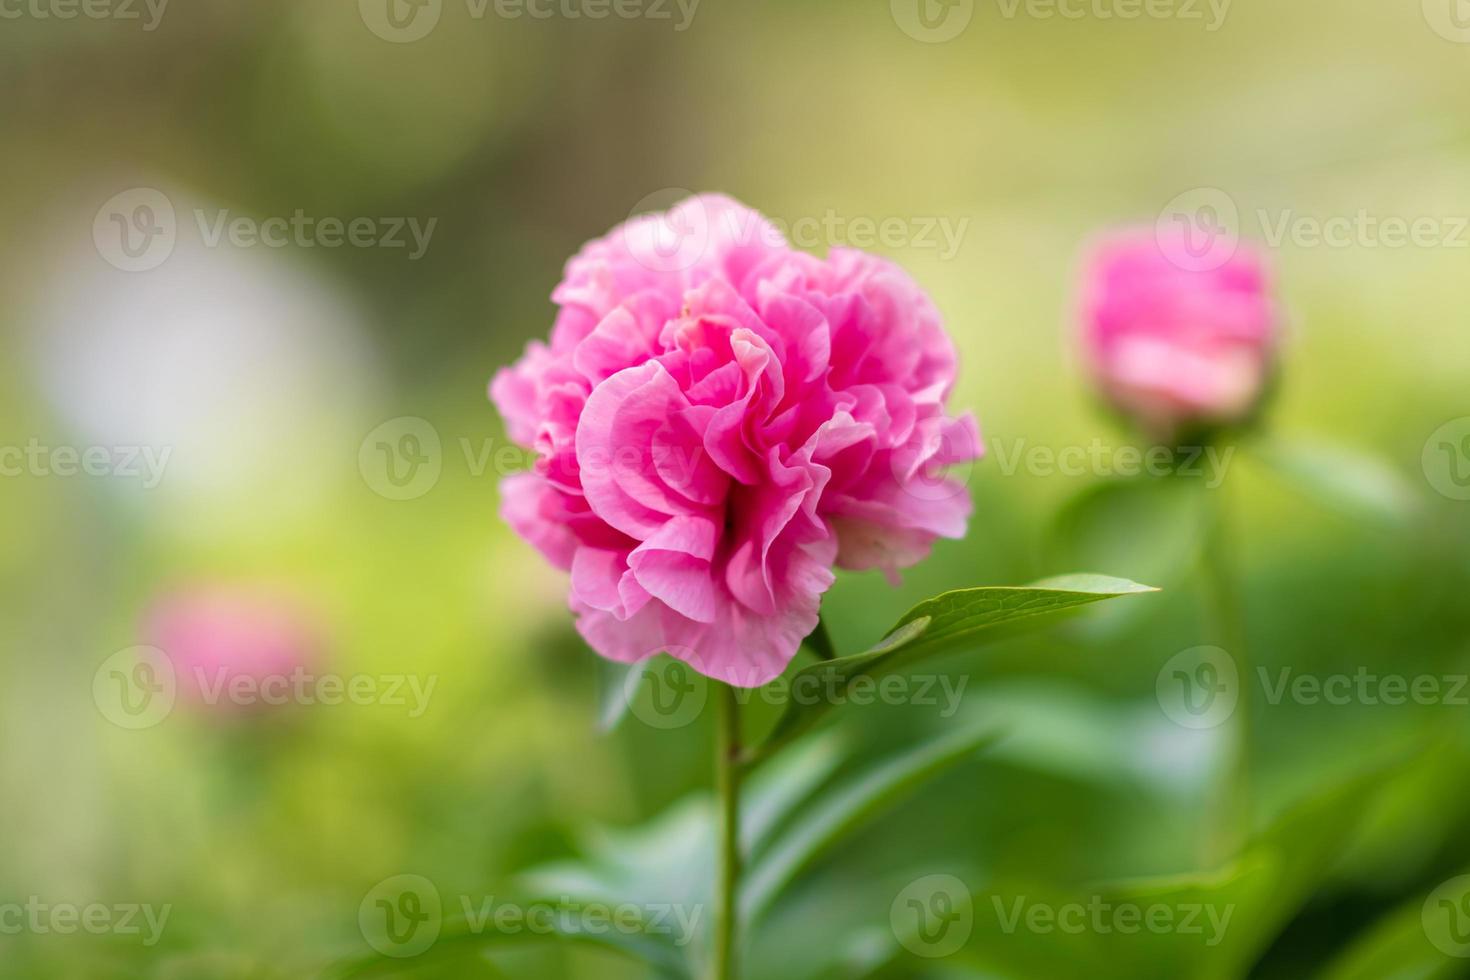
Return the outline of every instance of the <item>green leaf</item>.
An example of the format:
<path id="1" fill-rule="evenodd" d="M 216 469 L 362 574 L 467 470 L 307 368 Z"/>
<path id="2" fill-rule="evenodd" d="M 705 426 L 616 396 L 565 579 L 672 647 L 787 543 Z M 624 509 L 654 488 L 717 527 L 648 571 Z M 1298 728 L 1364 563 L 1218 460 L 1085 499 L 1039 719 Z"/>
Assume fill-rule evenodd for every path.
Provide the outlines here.
<path id="1" fill-rule="evenodd" d="M 742 882 L 741 905 L 746 922 L 755 921 L 791 881 L 823 853 L 864 822 L 908 792 L 970 756 L 999 736 L 994 727 L 958 732 L 935 738 L 891 758 L 822 794 L 792 820 L 788 828 L 756 850 Z"/>
<path id="2" fill-rule="evenodd" d="M 1259 956 L 1333 871 L 1387 777 L 1404 761 L 1399 760 L 1390 765 L 1373 767 L 1320 790 L 1284 810 L 1248 843 L 1239 857 L 1219 871 L 1123 882 L 1100 889 L 1109 899 L 1143 905 L 1158 903 L 1177 908 L 1190 903 L 1214 908 L 1220 916 L 1229 911 L 1230 920 L 1216 945 L 1207 948 L 1198 936 L 1177 932 L 1151 936 L 1110 936 L 1110 961 L 1132 964 L 1134 975 L 1222 980 L 1246 975 Z"/>
<path id="3" fill-rule="evenodd" d="M 1463 976 L 1464 960 L 1450 957 L 1433 945 L 1425 933 L 1424 904 L 1427 898 L 1421 896 L 1403 905 L 1384 918 L 1355 941 L 1319 975 L 1319 980 L 1446 980 Z"/>
<path id="4" fill-rule="evenodd" d="M 827 691 L 848 684 L 861 675 L 877 676 L 930 657 L 1042 625 L 1062 613 L 1109 598 L 1158 590 L 1134 582 L 1097 575 L 1075 575 L 1051 579 L 1026 587 L 984 587 L 943 593 L 912 608 L 877 646 L 863 653 L 816 664 L 798 671 L 790 681 L 793 695 L 806 691 Z M 811 727 L 842 698 L 794 698 L 754 758 L 767 758 L 779 747 Z"/>
<path id="5" fill-rule="evenodd" d="M 559 942 L 583 944 L 618 952 L 647 964 L 657 977 L 685 980 L 693 975 L 683 954 L 662 936 L 628 929 L 609 928 L 602 922 L 588 922 L 573 908 L 562 907 L 560 897 L 510 903 L 500 900 L 499 905 L 515 904 L 523 908 L 549 906 L 559 913 L 538 921 L 536 929 L 521 928 L 513 931 L 497 931 L 492 921 L 473 921 L 461 916 L 446 920 L 432 946 L 409 959 L 378 955 L 366 956 L 339 964 L 324 974 L 324 980 L 355 980 L 359 978 L 400 976 L 413 977 L 449 976 L 464 977 L 474 976 L 468 968 L 494 949 Z M 650 924 L 644 921 L 641 925 L 646 931 Z"/>
<path id="6" fill-rule="evenodd" d="M 1258 455 L 1274 471 L 1312 499 L 1352 517 L 1362 517 L 1393 525 L 1408 522 L 1420 510 L 1421 498 L 1407 479 L 1382 458 L 1343 445 L 1302 438 L 1272 440 L 1259 446 Z"/>
<path id="7" fill-rule="evenodd" d="M 632 684 L 637 683 L 630 678 L 636 672 L 640 677 L 647 667 L 648 661 L 632 664 L 624 664 L 597 656 L 599 693 L 598 730 L 605 734 L 615 730 L 630 710 L 631 704 L 629 693 Z"/>
<path id="8" fill-rule="evenodd" d="M 825 731 L 802 740 L 791 746 L 769 765 L 752 774 L 741 789 L 741 815 L 740 826 L 743 846 L 746 853 L 752 853 L 774 834 L 836 771 L 844 759 L 844 739 L 839 731 Z"/>
<path id="9" fill-rule="evenodd" d="M 1169 586 L 1186 575 L 1196 560 L 1204 526 L 1207 494 L 1220 492 L 1204 479 L 1122 478 L 1096 482 L 1067 500 L 1058 511 L 1049 530 L 1047 552 L 1055 567 L 1107 568 L 1129 578 Z M 1116 603 L 1088 617 L 1084 630 L 1091 637 L 1113 636 L 1155 606 L 1142 603 Z"/>

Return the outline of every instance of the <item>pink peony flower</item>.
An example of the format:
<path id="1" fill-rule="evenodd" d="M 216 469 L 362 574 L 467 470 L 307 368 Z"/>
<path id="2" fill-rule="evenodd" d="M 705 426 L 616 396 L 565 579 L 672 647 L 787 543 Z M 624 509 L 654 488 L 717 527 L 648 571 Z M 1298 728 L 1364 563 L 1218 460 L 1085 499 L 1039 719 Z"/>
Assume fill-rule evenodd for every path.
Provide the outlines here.
<path id="1" fill-rule="evenodd" d="M 163 598 L 150 609 L 145 626 L 148 642 L 162 650 L 173 665 L 180 699 L 222 711 L 268 704 L 293 690 L 290 683 L 297 672 L 308 670 L 319 651 L 319 639 L 303 611 L 287 598 L 266 591 L 212 585 L 184 591 Z M 244 685 L 249 704 L 235 704 L 231 684 Z"/>
<path id="2" fill-rule="evenodd" d="M 944 407 L 956 374 L 956 354 L 929 297 L 894 264 L 856 251 L 835 248 L 825 261 L 793 250 L 764 218 L 727 197 L 693 196 L 666 214 L 634 219 L 572 257 L 552 298 L 560 309 L 548 345 L 532 341 L 521 361 L 497 374 L 489 389 L 513 439 L 538 453 L 534 469 L 503 481 L 502 514 L 512 527 L 571 577 L 570 603 L 582 635 L 597 652 L 616 661 L 635 662 L 665 650 L 707 675 L 738 686 L 758 686 L 778 677 L 817 622 L 821 597 L 833 581 L 833 566 L 895 572 L 925 557 L 935 537 L 962 537 L 971 506 L 965 485 L 940 471 L 982 455 L 974 418 L 950 418 Z"/>
<path id="3" fill-rule="evenodd" d="M 1262 256 L 1242 245 L 1235 248 L 1226 260 L 1208 269 L 1183 260 L 1189 254 L 1188 230 L 1172 224 L 1158 228 L 1125 232 L 1104 240 L 1095 250 L 1083 274 L 1081 304 L 1082 344 L 1091 372 L 1107 400 L 1152 434 L 1167 438 L 1183 430 L 1244 421 L 1260 400 L 1274 365 L 1279 313 L 1271 295 L 1268 269 Z"/>

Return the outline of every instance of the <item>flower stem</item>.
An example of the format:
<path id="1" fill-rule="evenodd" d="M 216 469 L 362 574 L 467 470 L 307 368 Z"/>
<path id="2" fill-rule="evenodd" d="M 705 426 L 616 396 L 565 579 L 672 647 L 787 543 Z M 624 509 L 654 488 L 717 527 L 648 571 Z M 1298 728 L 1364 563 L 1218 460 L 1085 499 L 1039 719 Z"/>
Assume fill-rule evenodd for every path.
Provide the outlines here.
<path id="1" fill-rule="evenodd" d="M 718 865 L 718 900 L 715 929 L 713 980 L 732 980 L 736 975 L 738 928 L 738 884 L 741 872 L 739 809 L 741 738 L 739 703 L 732 687 L 717 683 L 720 706 L 716 742 L 716 788 L 720 806 L 720 849 Z"/>
<path id="2" fill-rule="evenodd" d="M 1204 591 L 1210 626 L 1216 643 L 1232 658 L 1236 667 L 1236 702 L 1231 721 L 1231 737 L 1215 810 L 1215 825 L 1207 856 L 1214 862 L 1222 861 L 1233 855 L 1251 834 L 1252 810 L 1250 762 L 1253 671 L 1245 640 L 1244 615 L 1232 558 L 1232 526 L 1225 489 L 1222 485 L 1210 494 L 1214 504 L 1209 509 L 1201 554 Z"/>
<path id="3" fill-rule="evenodd" d="M 803 644 L 822 660 L 833 660 L 837 658 L 836 650 L 826 626 L 825 620 L 819 616 L 815 629 L 803 640 Z"/>

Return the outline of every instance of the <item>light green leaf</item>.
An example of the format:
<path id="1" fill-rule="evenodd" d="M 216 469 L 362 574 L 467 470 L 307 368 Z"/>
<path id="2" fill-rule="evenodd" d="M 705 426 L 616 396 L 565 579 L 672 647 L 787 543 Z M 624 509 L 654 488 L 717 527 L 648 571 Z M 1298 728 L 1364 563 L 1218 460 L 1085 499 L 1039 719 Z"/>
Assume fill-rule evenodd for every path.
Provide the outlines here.
<path id="1" fill-rule="evenodd" d="M 822 794 L 792 820 L 788 827 L 763 846 L 758 845 L 742 884 L 741 903 L 746 922 L 756 920 L 797 875 L 847 834 L 907 792 L 958 763 L 998 737 L 993 727 L 959 732 L 935 738 L 895 756 Z"/>
<path id="2" fill-rule="evenodd" d="M 1207 479 L 1134 478 L 1099 481 L 1067 500 L 1058 511 L 1050 528 L 1047 552 L 1056 567 L 1107 568 L 1129 578 L 1168 587 L 1188 573 L 1196 559 L 1205 523 L 1207 494 L 1221 492 Z M 1146 603 L 1115 603 L 1090 615 L 1081 629 L 1094 638 L 1114 635 L 1156 606 Z"/>
<path id="3" fill-rule="evenodd" d="M 685 980 L 693 976 L 686 959 L 665 937 L 649 931 L 651 923 L 642 922 L 643 933 L 626 927 L 632 923 L 625 908 L 620 913 L 624 929 L 606 928 L 602 921 L 591 922 L 576 909 L 562 906 L 560 897 L 508 902 L 500 899 L 499 905 L 514 904 L 522 908 L 551 907 L 558 913 L 538 920 L 536 929 L 497 930 L 491 922 L 473 922 L 461 916 L 446 920 L 432 946 L 412 958 L 398 958 L 376 955 L 363 957 L 338 964 L 324 974 L 324 980 L 354 980 L 373 977 L 476 977 L 471 968 L 482 963 L 484 954 L 496 949 L 559 942 L 589 945 L 621 953 L 647 964 L 655 976 L 672 980 Z M 493 969 L 486 964 L 482 976 L 494 975 Z"/>
<path id="4" fill-rule="evenodd" d="M 1301 438 L 1274 440 L 1259 447 L 1258 455 L 1275 472 L 1314 500 L 1354 517 L 1364 517 L 1390 524 L 1399 524 L 1412 519 L 1421 508 L 1421 498 L 1407 479 L 1382 458 L 1347 446 Z"/>
<path id="5" fill-rule="evenodd" d="M 986 587 L 953 591 L 922 602 L 909 611 L 877 646 L 864 653 L 812 665 L 797 672 L 791 680 L 792 692 L 832 690 L 864 675 L 879 676 L 920 660 L 1046 624 L 1056 616 L 1105 599 L 1158 590 L 1131 581 L 1096 575 L 1074 575 L 1051 579 L 1025 587 Z M 792 701 L 755 757 L 767 758 L 775 749 L 811 727 L 842 698 L 804 698 Z"/>
<path id="6" fill-rule="evenodd" d="M 598 731 L 608 733 L 616 729 L 630 710 L 631 700 L 628 693 L 635 682 L 630 677 L 636 672 L 640 677 L 647 667 L 647 661 L 635 664 L 622 664 L 600 656 L 595 658 L 598 664 L 597 671 L 599 690 Z"/>

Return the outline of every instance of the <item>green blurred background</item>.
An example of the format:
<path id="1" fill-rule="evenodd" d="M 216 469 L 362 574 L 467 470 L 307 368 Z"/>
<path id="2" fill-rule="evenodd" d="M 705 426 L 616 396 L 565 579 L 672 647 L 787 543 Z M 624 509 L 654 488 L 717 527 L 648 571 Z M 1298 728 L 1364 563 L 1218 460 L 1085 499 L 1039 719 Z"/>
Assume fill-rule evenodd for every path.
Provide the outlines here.
<path id="1" fill-rule="evenodd" d="M 609 735 L 594 724 L 606 682 L 564 610 L 565 582 L 497 519 L 497 469 L 475 460 L 506 442 L 485 382 L 551 324 L 550 294 L 566 256 L 649 202 L 666 207 L 681 188 L 724 191 L 785 222 L 838 215 L 844 245 L 866 221 L 900 220 L 900 238 L 871 246 L 906 266 L 943 309 L 963 357 L 955 404 L 979 414 L 991 454 L 968 475 L 978 505 L 968 539 L 944 544 L 895 591 L 877 576 L 841 575 L 825 606 L 839 648 L 859 650 L 919 598 L 958 585 L 1019 583 L 1086 565 L 1165 588 L 1057 631 L 945 662 L 968 681 L 962 716 L 1007 718 L 1018 734 L 885 813 L 816 867 L 760 935 L 750 976 L 856 975 L 838 962 L 888 928 L 890 904 L 909 880 L 932 872 L 958 875 L 981 902 L 1003 880 L 1054 884 L 1197 871 L 1221 729 L 1198 734 L 1171 724 L 1153 694 L 1161 665 L 1206 636 L 1187 536 L 1147 506 L 1088 538 L 1058 530 L 1056 513 L 1106 479 L 1000 466 L 997 449 L 1125 444 L 1129 436 L 1094 405 L 1070 349 L 1076 263 L 1087 238 L 1113 224 L 1150 223 L 1181 192 L 1214 187 L 1239 207 L 1244 238 L 1265 236 L 1257 215 L 1434 217 L 1451 239 L 1470 202 L 1470 44 L 1455 40 L 1452 1 L 1236 0 L 1221 23 L 1183 17 L 1038 16 L 1048 9 L 977 0 L 926 34 L 900 0 L 709 0 L 665 17 L 515 17 L 446 0 L 427 36 L 405 42 L 369 0 L 173 0 L 160 15 L 61 18 L 39 0 L 0 19 L 2 148 L 0 444 L 172 447 L 163 481 L 24 473 L 0 479 L 0 902 L 149 903 L 173 907 L 159 944 L 124 935 L 0 935 L 0 975 L 8 977 L 297 978 L 366 952 L 358 904 L 384 878 L 417 873 L 448 896 L 509 894 L 518 871 L 570 855 L 589 826 L 639 824 L 709 785 L 710 720 L 663 732 L 631 718 Z M 1470 504 L 1440 492 L 1421 454 L 1436 429 L 1470 412 L 1469 234 L 1433 247 L 1286 243 L 1270 248 L 1290 326 L 1268 429 L 1232 463 L 1228 483 L 1253 657 L 1274 671 L 1464 674 L 1470 621 Z M 1406 960 L 1378 976 L 1459 975 L 1416 929 L 1423 896 L 1470 865 L 1470 728 L 1465 707 L 1295 704 L 1255 705 L 1257 817 L 1261 822 L 1351 774 L 1384 764 L 1363 799 L 1328 811 L 1352 822 L 1305 894 L 1259 942 L 1256 976 L 1315 976 L 1398 915 Z M 224 720 L 182 707 L 143 731 L 113 725 L 92 695 L 94 676 L 110 655 L 140 643 L 149 604 L 181 586 L 265 582 L 315 610 L 333 673 L 438 678 L 425 713 L 387 704 L 304 706 Z M 192 216 L 435 219 L 428 248 L 209 245 Z M 137 187 L 161 192 L 177 212 L 177 241 L 161 265 L 124 272 L 92 236 L 111 199 Z M 438 482 L 411 500 L 386 497 L 359 458 L 370 432 L 403 416 L 425 419 L 440 441 Z M 955 723 L 915 704 L 845 709 L 836 723 L 855 760 Z M 1315 485 L 1286 479 L 1264 461 L 1295 439 L 1324 439 L 1384 461 L 1354 495 L 1337 470 Z M 544 946 L 513 950 L 482 969 L 529 977 L 640 977 L 639 968 L 602 952 Z M 1017 938 L 977 934 L 972 958 L 889 960 L 888 976 L 1032 977 L 983 950 Z M 954 249 L 926 244 L 929 221 L 960 232 Z M 1159 976 L 1211 975 L 1204 966 L 1155 965 Z"/>

